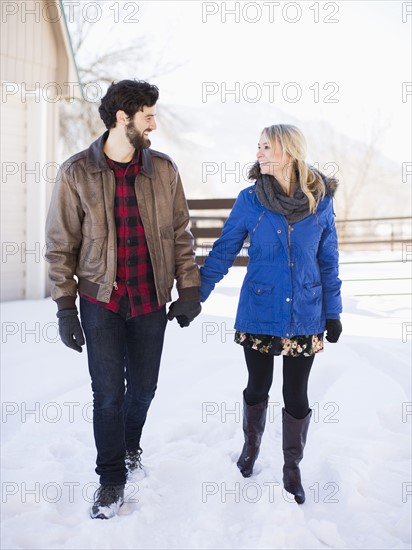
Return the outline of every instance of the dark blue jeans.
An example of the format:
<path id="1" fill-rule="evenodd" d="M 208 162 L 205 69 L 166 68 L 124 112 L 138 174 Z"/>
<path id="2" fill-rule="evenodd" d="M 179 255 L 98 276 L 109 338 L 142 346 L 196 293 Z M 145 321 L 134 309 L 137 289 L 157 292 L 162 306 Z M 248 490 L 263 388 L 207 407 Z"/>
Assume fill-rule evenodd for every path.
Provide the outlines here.
<path id="1" fill-rule="evenodd" d="M 165 307 L 151 313 L 131 318 L 129 314 L 119 315 L 99 305 L 80 298 L 80 307 L 81 321 L 85 335 L 93 395 L 93 423 L 95 442 L 97 451 L 96 472 L 100 477 L 100 484 L 124 484 L 126 480 L 125 455 L 126 450 L 133 450 L 139 447 L 142 430 L 149 407 L 156 391 L 165 330 L 167 321 Z"/>

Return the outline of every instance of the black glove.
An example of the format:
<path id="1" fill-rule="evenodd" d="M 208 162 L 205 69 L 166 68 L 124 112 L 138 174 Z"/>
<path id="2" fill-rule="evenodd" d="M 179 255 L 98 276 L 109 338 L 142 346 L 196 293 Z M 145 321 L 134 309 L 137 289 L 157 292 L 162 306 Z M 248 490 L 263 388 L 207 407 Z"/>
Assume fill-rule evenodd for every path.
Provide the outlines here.
<path id="1" fill-rule="evenodd" d="M 79 321 L 77 309 L 65 309 L 58 311 L 57 316 L 59 320 L 59 332 L 62 342 L 68 347 L 79 352 L 82 352 L 82 347 L 85 343 L 84 335 Z"/>
<path id="2" fill-rule="evenodd" d="M 326 322 L 326 340 L 332 343 L 336 343 L 338 340 L 342 331 L 342 324 L 340 320 L 336 319 L 327 319 Z"/>
<path id="3" fill-rule="evenodd" d="M 201 310 L 201 305 L 199 301 L 195 300 L 185 301 L 177 300 L 171 304 L 167 316 L 168 320 L 173 320 L 175 317 L 181 327 L 188 327 L 195 317 L 200 314 Z"/>

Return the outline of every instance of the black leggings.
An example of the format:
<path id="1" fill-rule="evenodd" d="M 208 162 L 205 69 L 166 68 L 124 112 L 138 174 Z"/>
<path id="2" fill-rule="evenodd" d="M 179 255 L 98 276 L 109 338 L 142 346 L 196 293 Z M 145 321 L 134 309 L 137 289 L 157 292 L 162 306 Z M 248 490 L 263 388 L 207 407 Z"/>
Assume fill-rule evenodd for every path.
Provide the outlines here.
<path id="1" fill-rule="evenodd" d="M 307 393 L 308 380 L 310 372 L 314 359 L 314 355 L 308 357 L 304 356 L 295 357 L 287 356 L 283 356 L 283 388 L 282 388 L 284 403 L 286 411 L 292 416 L 299 419 L 304 418 L 309 411 L 309 405 Z M 273 371 L 274 357 L 252 349 L 244 348 L 245 357 L 249 374 L 247 387 L 245 393 L 245 400 L 250 405 L 255 405 L 267 399 L 273 380 Z"/>

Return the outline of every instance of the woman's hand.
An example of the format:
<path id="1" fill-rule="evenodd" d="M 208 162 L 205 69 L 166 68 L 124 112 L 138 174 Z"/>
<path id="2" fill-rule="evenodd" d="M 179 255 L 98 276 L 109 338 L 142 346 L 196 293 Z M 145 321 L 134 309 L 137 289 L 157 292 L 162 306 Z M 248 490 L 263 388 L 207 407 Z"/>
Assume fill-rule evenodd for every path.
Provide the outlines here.
<path id="1" fill-rule="evenodd" d="M 336 319 L 327 319 L 326 322 L 326 340 L 332 343 L 336 343 L 338 340 L 342 331 L 342 324 L 340 320 Z"/>

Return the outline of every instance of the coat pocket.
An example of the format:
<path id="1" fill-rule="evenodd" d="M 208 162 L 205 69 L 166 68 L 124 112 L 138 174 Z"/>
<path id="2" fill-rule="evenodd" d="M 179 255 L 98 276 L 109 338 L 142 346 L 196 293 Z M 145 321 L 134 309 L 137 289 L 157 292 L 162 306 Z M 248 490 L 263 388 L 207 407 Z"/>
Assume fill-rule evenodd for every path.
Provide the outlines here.
<path id="1" fill-rule="evenodd" d="M 303 285 L 304 287 L 310 294 L 315 295 L 322 291 L 322 286 L 320 282 L 314 282 L 312 283 L 306 283 Z"/>
<path id="2" fill-rule="evenodd" d="M 89 223 L 83 223 L 82 230 L 83 237 L 84 237 L 90 240 L 96 240 L 105 238 L 108 234 L 108 227 L 106 223 L 101 224 Z"/>
<path id="3" fill-rule="evenodd" d="M 302 316 L 306 318 L 319 318 L 321 314 L 322 302 L 322 297 L 323 291 L 322 284 L 318 282 L 312 283 L 307 283 L 303 285 L 304 291 L 304 301 L 302 309 Z"/>
<path id="4" fill-rule="evenodd" d="M 257 283 L 252 283 L 250 286 L 250 292 L 257 296 L 264 296 L 262 297 L 268 296 L 274 293 L 275 287 L 272 285 L 263 284 Z"/>
<path id="5" fill-rule="evenodd" d="M 174 230 L 173 226 L 169 225 L 160 227 L 161 244 L 162 248 L 166 271 L 169 281 L 169 283 L 171 279 L 173 286 L 173 280 L 175 272 L 175 249 L 174 234 Z"/>
<path id="6" fill-rule="evenodd" d="M 247 311 L 246 317 L 247 317 L 249 326 L 248 331 L 249 332 L 260 334 L 265 332 L 267 326 L 276 322 L 280 317 L 279 302 L 276 298 L 274 285 L 263 284 L 259 283 L 251 283 L 248 288 Z"/>
<path id="7" fill-rule="evenodd" d="M 106 262 L 108 232 L 107 224 L 83 224 L 82 231 L 82 243 L 80 252 L 78 265 L 82 272 L 87 273 L 89 276 L 101 267 L 105 272 Z"/>
<path id="8" fill-rule="evenodd" d="M 165 226 L 160 227 L 160 232 L 162 240 L 163 239 L 170 240 L 174 240 L 174 231 L 173 226 L 169 225 Z"/>

